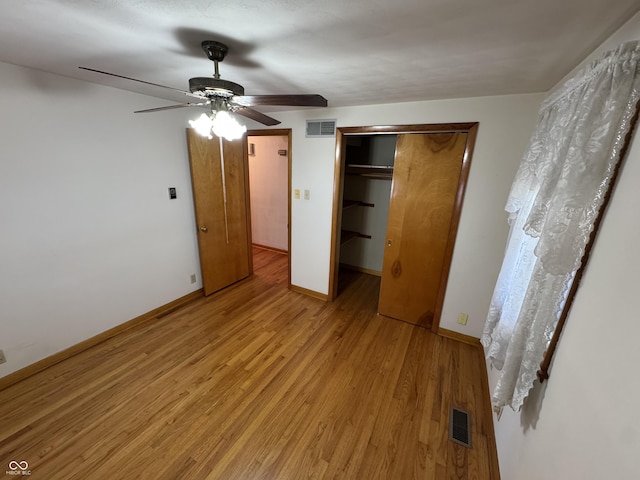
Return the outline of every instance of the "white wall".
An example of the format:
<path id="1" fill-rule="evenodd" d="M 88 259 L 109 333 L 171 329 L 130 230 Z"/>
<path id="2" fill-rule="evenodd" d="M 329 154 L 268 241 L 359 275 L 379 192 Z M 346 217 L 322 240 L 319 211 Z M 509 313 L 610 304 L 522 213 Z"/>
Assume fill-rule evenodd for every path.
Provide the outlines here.
<path id="1" fill-rule="evenodd" d="M 354 126 L 458 122 L 479 121 L 480 125 L 447 289 L 441 322 L 442 327 L 476 337 L 480 336 L 504 249 L 507 232 L 506 217 L 503 210 L 510 185 L 533 128 L 543 94 L 521 95 L 477 98 L 299 111 L 278 113 L 277 118 L 283 121 L 279 128 L 292 128 L 292 188 L 310 189 L 310 200 L 292 200 L 292 284 L 323 293 L 328 293 L 330 244 L 335 147 L 335 139 L 305 138 L 304 127 L 306 118 L 336 118 L 339 127 Z M 457 325 L 457 316 L 461 311 L 470 315 L 466 326 Z"/>
<path id="2" fill-rule="evenodd" d="M 520 414 L 507 409 L 495 424 L 502 480 L 546 480 L 565 479 L 598 480 L 609 478 L 623 479 L 640 478 L 640 464 L 637 457 L 640 450 L 640 417 L 638 406 L 640 387 L 638 376 L 640 325 L 637 318 L 637 297 L 640 290 L 640 255 L 635 244 L 640 235 L 640 218 L 636 211 L 640 201 L 640 191 L 637 186 L 640 175 L 640 137 L 636 134 L 597 239 L 590 261 L 578 291 L 550 371 L 551 377 L 541 389 L 538 385 Z M 590 56 L 588 61 L 625 41 L 640 39 L 640 14 L 636 16 Z M 490 372 L 491 387 L 495 384 L 495 376 Z"/>
<path id="3" fill-rule="evenodd" d="M 0 366 L 0 377 L 200 288 L 200 282 L 190 284 L 190 274 L 200 276 L 185 135 L 185 112 L 133 115 L 133 110 L 166 104 L 160 100 L 0 63 L 0 277 L 0 348 L 6 353 L 7 363 Z M 168 187 L 177 187 L 178 199 L 169 201 Z"/>
<path id="4" fill-rule="evenodd" d="M 247 141 L 255 146 L 255 155 L 249 155 L 250 197 L 251 213 L 252 243 L 259 245 L 266 246 L 282 250 L 288 250 L 288 155 L 279 155 L 278 150 L 288 150 L 288 136 L 250 136 Z"/>

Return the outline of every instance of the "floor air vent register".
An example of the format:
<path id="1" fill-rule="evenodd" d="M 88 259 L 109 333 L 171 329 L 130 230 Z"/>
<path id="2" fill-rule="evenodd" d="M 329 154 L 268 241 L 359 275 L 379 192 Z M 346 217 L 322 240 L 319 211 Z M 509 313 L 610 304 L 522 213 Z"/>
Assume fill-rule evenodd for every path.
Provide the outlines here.
<path id="1" fill-rule="evenodd" d="M 468 413 L 455 407 L 454 407 L 451 410 L 449 424 L 449 438 L 453 441 L 468 448 L 471 448 L 470 417 Z"/>

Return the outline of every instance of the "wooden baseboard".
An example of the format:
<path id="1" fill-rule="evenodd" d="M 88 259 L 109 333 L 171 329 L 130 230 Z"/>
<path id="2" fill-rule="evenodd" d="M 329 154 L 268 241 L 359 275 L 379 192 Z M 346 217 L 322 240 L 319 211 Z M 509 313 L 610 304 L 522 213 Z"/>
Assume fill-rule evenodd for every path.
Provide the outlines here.
<path id="1" fill-rule="evenodd" d="M 0 378 L 0 391 L 28 377 L 94 346 L 99 344 L 117 335 L 142 324 L 150 320 L 159 318 L 172 312 L 192 301 L 203 296 L 203 290 L 199 289 L 153 310 L 114 327 L 99 334 L 25 367 L 10 374 L 4 377 Z"/>
<path id="2" fill-rule="evenodd" d="M 252 246 L 258 248 L 265 250 L 272 251 L 277 253 L 288 254 L 288 251 L 284 249 L 280 249 L 273 247 L 263 245 L 259 244 L 253 243 Z"/>
<path id="3" fill-rule="evenodd" d="M 494 424 L 493 419 L 493 412 L 491 406 L 491 395 L 489 385 L 486 361 L 480 367 L 481 372 L 482 392 L 484 399 L 487 403 L 483 409 L 485 418 L 485 423 L 486 427 L 489 431 L 486 432 L 488 456 L 489 456 L 489 466 L 492 480 L 500 480 L 499 462 L 497 454 L 497 449 Z M 481 354 L 481 358 L 485 359 L 484 350 L 481 344 L 477 344 Z"/>
<path id="4" fill-rule="evenodd" d="M 380 277 L 382 276 L 382 272 L 380 271 L 365 268 L 357 266 L 341 263 L 340 262 L 339 266 L 346 269 L 360 272 Z"/>
<path id="5" fill-rule="evenodd" d="M 438 335 L 465 343 L 470 344 L 475 346 L 480 344 L 479 338 L 474 337 L 450 330 L 439 327 L 438 330 Z"/>
<path id="6" fill-rule="evenodd" d="M 329 298 L 328 295 L 315 291 L 304 288 L 299 286 L 293 285 L 292 285 L 288 288 L 292 291 L 316 298 L 324 301 L 328 301 Z"/>

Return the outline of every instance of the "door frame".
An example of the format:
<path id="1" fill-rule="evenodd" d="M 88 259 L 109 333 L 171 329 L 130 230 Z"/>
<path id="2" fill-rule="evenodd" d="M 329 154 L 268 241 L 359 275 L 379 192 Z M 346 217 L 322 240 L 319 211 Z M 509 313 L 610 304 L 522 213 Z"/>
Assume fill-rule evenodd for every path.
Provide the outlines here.
<path id="1" fill-rule="evenodd" d="M 478 122 L 429 124 L 340 127 L 336 128 L 336 142 L 334 172 L 334 180 L 329 283 L 329 300 L 334 300 L 338 293 L 338 279 L 340 252 L 340 236 L 339 232 L 342 219 L 342 208 L 346 147 L 346 137 L 351 136 L 423 133 L 467 133 L 467 140 L 464 152 L 453 214 L 444 256 L 444 262 L 440 280 L 435 311 L 431 329 L 434 333 L 438 331 L 455 242 L 470 168 L 470 164 L 477 134 Z"/>
<path id="2" fill-rule="evenodd" d="M 287 228 L 288 232 L 287 243 L 288 241 L 287 250 L 288 275 L 287 282 L 287 288 L 291 289 L 291 200 L 292 178 L 292 157 L 291 153 L 292 139 L 292 129 L 255 129 L 246 131 L 245 143 L 246 141 L 248 146 L 248 137 L 253 136 L 287 136 L 287 160 L 288 164 L 287 195 Z M 247 174 L 247 189 L 250 199 L 250 188 Z M 247 220 L 251 225 L 251 217 Z M 248 169 L 248 157 L 247 159 L 247 173 Z M 252 237 L 251 239 L 251 243 L 253 246 Z"/>

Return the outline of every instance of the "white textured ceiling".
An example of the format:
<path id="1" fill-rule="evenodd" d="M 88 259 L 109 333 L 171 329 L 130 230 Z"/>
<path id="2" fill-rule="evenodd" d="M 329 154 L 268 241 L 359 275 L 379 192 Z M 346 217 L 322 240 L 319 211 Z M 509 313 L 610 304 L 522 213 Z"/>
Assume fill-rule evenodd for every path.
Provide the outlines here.
<path id="1" fill-rule="evenodd" d="M 229 44 L 230 52 L 221 66 L 222 77 L 243 85 L 247 94 L 292 93 L 319 93 L 327 98 L 330 106 L 341 106 L 547 91 L 602 41 L 640 9 L 639 0 L 228 0 L 1 0 L 0 5 L 0 61 L 7 62 L 176 101 L 186 101 L 184 97 L 169 91 L 79 70 L 80 65 L 187 90 L 189 77 L 211 75 L 213 65 L 199 48 L 201 40 L 216 40 Z"/>

